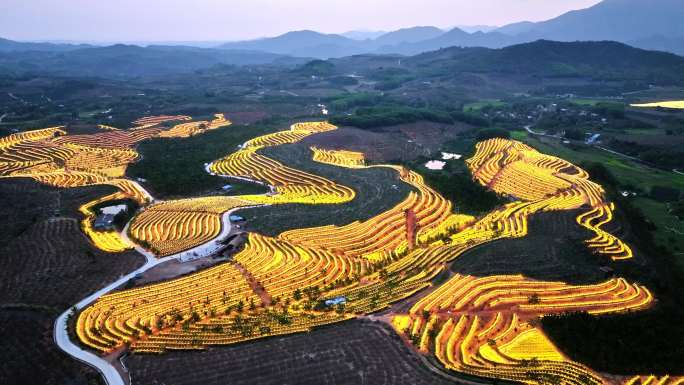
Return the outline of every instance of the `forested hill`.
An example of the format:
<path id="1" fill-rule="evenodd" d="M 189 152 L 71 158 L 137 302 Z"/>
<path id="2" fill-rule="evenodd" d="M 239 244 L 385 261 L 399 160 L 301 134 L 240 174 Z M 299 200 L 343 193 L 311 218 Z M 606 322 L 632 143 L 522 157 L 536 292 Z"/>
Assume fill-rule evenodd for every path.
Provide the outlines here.
<path id="1" fill-rule="evenodd" d="M 598 79 L 610 79 L 651 81 L 655 83 L 665 83 L 684 84 L 684 57 L 668 53 L 638 49 L 618 42 L 559 42 L 540 40 L 535 42 L 516 45 L 500 49 L 468 48 L 453 47 L 418 55 L 406 60 L 406 64 L 422 71 L 435 73 L 456 72 L 469 72 L 513 74 L 521 74 L 545 77 L 590 77 Z"/>
<path id="2" fill-rule="evenodd" d="M 76 49 L 66 52 L 50 52 L 28 51 L 6 53 L 0 52 L 0 73 L 34 73 L 74 77 L 89 76 L 108 78 L 124 78 L 158 76 L 191 72 L 219 65 L 286 65 L 281 75 L 285 77 L 292 67 L 299 66 L 295 74 L 317 69 L 309 75 L 324 76 L 340 76 L 355 73 L 383 82 L 403 82 L 409 79 L 421 80 L 431 76 L 457 76 L 463 73 L 496 73 L 510 76 L 514 82 L 518 75 L 524 77 L 563 78 L 582 77 L 601 81 L 605 80 L 634 81 L 638 83 L 684 85 L 684 57 L 668 53 L 638 49 L 617 42 L 559 42 L 540 40 L 535 42 L 511 46 L 499 49 L 451 47 L 408 57 L 397 55 L 361 55 L 323 61 L 319 60 L 307 65 L 311 60 L 255 51 L 236 51 L 177 46 L 155 46 L 143 47 L 123 45 Z"/>

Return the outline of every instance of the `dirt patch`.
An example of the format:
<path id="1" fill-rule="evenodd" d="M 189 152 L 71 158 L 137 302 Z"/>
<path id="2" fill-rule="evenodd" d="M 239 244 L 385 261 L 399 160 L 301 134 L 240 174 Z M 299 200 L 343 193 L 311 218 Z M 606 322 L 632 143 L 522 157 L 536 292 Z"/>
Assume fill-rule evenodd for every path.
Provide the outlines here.
<path id="1" fill-rule="evenodd" d="M 362 152 L 366 155 L 367 160 L 373 163 L 380 163 L 401 160 L 412 160 L 419 156 L 429 156 L 440 150 L 444 142 L 455 138 L 460 133 L 470 128 L 466 125 L 452 125 L 429 122 L 419 122 L 368 130 L 350 127 L 343 127 L 338 130 L 328 132 L 306 138 L 303 142 L 309 145 L 329 149 L 344 149 Z"/>
<path id="2" fill-rule="evenodd" d="M 153 268 L 147 271 L 140 277 L 135 280 L 135 285 L 140 286 L 158 282 L 164 281 L 182 276 L 213 266 L 226 260 L 221 260 L 210 257 L 206 257 L 183 263 L 177 260 L 171 260 L 156 266 Z"/>

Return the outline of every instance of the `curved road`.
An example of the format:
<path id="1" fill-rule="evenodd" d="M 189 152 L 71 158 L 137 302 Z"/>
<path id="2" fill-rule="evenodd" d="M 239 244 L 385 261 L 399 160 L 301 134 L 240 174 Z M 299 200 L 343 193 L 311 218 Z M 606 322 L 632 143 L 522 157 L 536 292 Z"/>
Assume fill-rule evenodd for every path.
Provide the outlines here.
<path id="1" fill-rule="evenodd" d="M 616 155 L 627 158 L 650 167 L 649 165 L 644 163 L 641 159 L 625 154 L 600 146 L 594 146 L 597 148 L 610 153 Z M 531 126 L 529 125 L 523 127 L 529 134 L 533 135 L 544 136 L 559 139 L 562 137 L 555 135 L 551 135 L 536 131 L 532 130 Z M 677 169 L 672 169 L 672 172 L 680 175 L 684 175 L 684 172 Z"/>
<path id="2" fill-rule="evenodd" d="M 79 311 L 95 301 L 100 297 L 110 292 L 133 278 L 138 274 L 146 271 L 157 265 L 178 257 L 173 256 L 160 259 L 150 257 L 149 253 L 145 252 L 147 260 L 145 264 L 139 268 L 121 277 L 114 282 L 85 298 L 79 302 L 70 309 L 61 314 L 56 320 L 54 326 L 54 341 L 62 350 L 76 359 L 85 363 L 97 369 L 103 376 L 107 385 L 125 385 L 126 383 L 121 375 L 114 366 L 107 361 L 93 353 L 85 350 L 72 342 L 69 337 L 68 328 L 67 324 L 73 308 Z"/>
<path id="3" fill-rule="evenodd" d="M 135 250 L 146 257 L 146 262 L 143 266 L 121 277 L 107 286 L 88 296 L 60 315 L 54 323 L 54 341 L 62 350 L 76 359 L 93 367 L 101 373 L 108 385 L 128 385 L 128 383 L 117 369 L 111 363 L 99 356 L 82 348 L 70 340 L 68 330 L 68 322 L 74 308 L 79 311 L 96 301 L 100 297 L 116 289 L 138 275 L 143 273 L 158 265 L 174 259 L 184 262 L 206 256 L 216 251 L 221 246 L 218 242 L 228 236 L 232 231 L 232 224 L 230 220 L 230 215 L 237 210 L 265 205 L 257 205 L 253 206 L 235 208 L 222 214 L 222 230 L 217 237 L 197 247 L 169 256 L 159 259 L 153 254 L 131 241 L 127 234 L 130 221 L 121 232 L 122 238 L 129 244 L 134 246 Z M 230 178 L 261 184 L 270 188 L 270 194 L 275 194 L 275 187 L 262 182 L 242 177 L 223 176 Z M 152 203 L 157 201 L 136 181 L 129 180 L 140 188 Z M 205 170 L 210 174 L 214 175 L 209 169 L 211 164 L 205 164 Z"/>
<path id="4" fill-rule="evenodd" d="M 97 355 L 82 348 L 70 340 L 68 330 L 68 321 L 73 309 L 81 310 L 94 302 L 102 296 L 116 289 L 138 275 L 158 265 L 174 259 L 181 260 L 188 255 L 201 250 L 206 252 L 208 245 L 211 252 L 215 251 L 219 241 L 232 232 L 232 225 L 229 219 L 230 214 L 238 209 L 234 209 L 222 214 L 223 231 L 217 237 L 206 243 L 190 250 L 159 259 L 150 252 L 136 245 L 134 249 L 146 257 L 146 263 L 139 268 L 121 277 L 107 286 L 88 296 L 60 315 L 56 320 L 54 326 L 54 341 L 61 349 L 76 359 L 96 368 L 103 376 L 107 385 L 126 385 L 127 383 L 116 368 L 109 362 Z M 128 224 L 122 232 L 123 239 L 134 245 L 127 236 Z"/>
<path id="5" fill-rule="evenodd" d="M 127 235 L 127 231 L 130 221 L 121 232 L 121 237 L 147 259 L 145 264 L 139 268 L 121 277 L 107 286 L 91 294 L 64 312 L 55 320 L 53 338 L 58 347 L 74 358 L 93 367 L 101 373 L 108 385 L 126 385 L 129 383 L 111 363 L 99 356 L 82 348 L 70 340 L 68 330 L 68 322 L 73 310 L 79 311 L 96 301 L 100 297 L 116 289 L 138 275 L 143 273 L 158 265 L 174 259 L 181 261 L 198 258 L 214 252 L 220 247 L 219 242 L 232 232 L 232 224 L 229 216 L 235 211 L 246 207 L 231 209 L 222 215 L 222 230 L 218 236 L 204 244 L 189 250 L 159 259 L 155 255 L 132 242 Z M 155 201 L 148 192 L 137 183 L 133 181 L 153 202 Z"/>

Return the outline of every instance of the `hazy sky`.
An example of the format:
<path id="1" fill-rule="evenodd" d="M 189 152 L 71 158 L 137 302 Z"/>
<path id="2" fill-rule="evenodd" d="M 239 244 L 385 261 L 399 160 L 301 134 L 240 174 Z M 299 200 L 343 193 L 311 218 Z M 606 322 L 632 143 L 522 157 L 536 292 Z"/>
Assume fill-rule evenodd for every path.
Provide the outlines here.
<path id="1" fill-rule="evenodd" d="M 0 0 L 0 37 L 21 40 L 139 41 L 238 40 L 279 34 L 292 30 L 311 29 L 323 32 L 338 33 L 356 29 L 389 30 L 418 25 L 433 25 L 444 28 L 459 25 L 500 25 L 524 20 L 537 21 L 554 17 L 570 10 L 584 8 L 600 2 L 599 0 L 240 0 Z"/>

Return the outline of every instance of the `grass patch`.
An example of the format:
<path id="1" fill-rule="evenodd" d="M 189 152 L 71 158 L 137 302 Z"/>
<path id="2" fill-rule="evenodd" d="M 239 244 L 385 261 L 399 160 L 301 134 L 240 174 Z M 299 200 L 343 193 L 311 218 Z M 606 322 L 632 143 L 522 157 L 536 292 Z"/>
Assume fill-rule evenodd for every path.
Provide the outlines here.
<path id="1" fill-rule="evenodd" d="M 586 146 L 580 146 L 573 148 L 554 142 L 541 141 L 533 137 L 524 138 L 524 142 L 544 153 L 557 156 L 576 164 L 591 162 L 601 163 L 605 165 L 617 179 L 621 186 L 626 187 L 632 187 L 647 192 L 655 185 L 668 186 L 684 190 L 684 176 L 673 173 L 669 171 L 661 170 L 648 167 L 628 159 L 623 158 L 595 148 Z"/>
<path id="2" fill-rule="evenodd" d="M 639 207 L 645 215 L 657 228 L 654 234 L 656 242 L 661 245 L 666 245 L 678 256 L 677 261 L 681 269 L 684 271 L 684 222 L 674 215 L 670 214 L 668 204 L 644 197 L 640 197 L 634 200 L 635 206 Z"/>
<path id="3" fill-rule="evenodd" d="M 616 102 L 608 100 L 602 99 L 577 98 L 576 98 L 572 98 L 567 101 L 573 104 L 580 106 L 594 107 L 600 104 L 603 105 L 616 107 L 623 108 L 625 103 Z"/>
<path id="4" fill-rule="evenodd" d="M 356 193 L 355 199 L 345 204 L 325 205 L 287 204 L 241 210 L 239 214 L 247 218 L 246 229 L 270 236 L 274 236 L 284 231 L 294 229 L 327 225 L 344 225 L 358 220 L 363 221 L 390 209 L 405 199 L 412 190 L 411 186 L 401 181 L 396 171 L 386 168 L 350 169 L 314 162 L 308 144 L 296 143 L 261 149 L 261 154 L 281 162 L 290 167 L 328 178 L 330 180 L 354 189 Z"/>
<path id="5" fill-rule="evenodd" d="M 666 131 L 663 129 L 629 129 L 624 131 L 626 133 L 624 134 L 633 135 L 665 135 Z"/>
<path id="6" fill-rule="evenodd" d="M 528 135 L 528 134 L 526 131 L 522 130 L 513 130 L 515 131 L 510 131 L 511 139 L 513 139 L 519 141 L 523 141 L 527 139 Z"/>
<path id="7" fill-rule="evenodd" d="M 502 107 L 507 105 L 507 103 L 497 100 L 483 100 L 481 101 L 468 103 L 464 104 L 463 109 L 464 112 L 476 112 L 481 110 L 486 107 Z"/>

